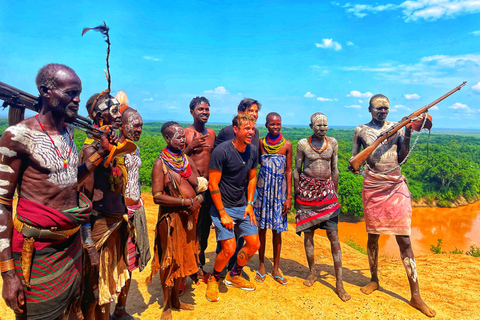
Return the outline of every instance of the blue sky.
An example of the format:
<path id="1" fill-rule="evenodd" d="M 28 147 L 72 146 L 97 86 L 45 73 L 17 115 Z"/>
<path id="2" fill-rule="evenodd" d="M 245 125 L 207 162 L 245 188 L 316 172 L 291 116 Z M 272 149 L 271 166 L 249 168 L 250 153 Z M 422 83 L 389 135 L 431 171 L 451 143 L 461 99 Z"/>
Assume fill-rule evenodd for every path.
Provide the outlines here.
<path id="1" fill-rule="evenodd" d="M 263 104 L 258 124 L 264 123 L 264 115 L 273 110 L 282 115 L 284 125 L 307 125 L 311 114 L 320 111 L 328 115 L 330 126 L 355 126 L 369 121 L 368 101 L 371 94 L 382 93 L 389 97 L 391 104 L 389 120 L 396 121 L 447 92 L 463 81 L 468 81 L 466 87 L 441 103 L 431 111 L 435 128 L 480 128 L 480 5 L 479 1 L 424 0 L 375 2 L 319 1 L 239 1 L 233 4 L 222 1 L 80 1 L 69 3 L 65 1 L 0 1 L 0 80 L 29 92 L 37 94 L 34 79 L 39 68 L 50 62 L 64 63 L 75 69 L 83 83 L 81 114 L 85 115 L 84 104 L 92 94 L 107 88 L 104 74 L 106 45 L 100 34 L 91 31 L 81 37 L 82 27 L 94 27 L 105 21 L 110 28 L 112 91 L 125 90 L 132 106 L 139 110 L 145 121 L 158 120 L 191 121 L 188 105 L 193 96 L 204 95 L 211 101 L 211 122 L 229 122 L 235 113 L 239 101 L 244 97 L 255 98 Z"/>

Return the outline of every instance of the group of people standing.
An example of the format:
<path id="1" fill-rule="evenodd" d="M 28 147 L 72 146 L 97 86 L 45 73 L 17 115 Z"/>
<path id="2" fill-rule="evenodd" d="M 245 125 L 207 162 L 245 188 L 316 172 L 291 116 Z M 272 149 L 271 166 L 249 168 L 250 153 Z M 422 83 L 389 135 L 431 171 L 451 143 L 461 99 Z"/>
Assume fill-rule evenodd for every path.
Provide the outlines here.
<path id="1" fill-rule="evenodd" d="M 140 138 L 143 122 L 139 112 L 129 107 L 123 91 L 113 98 L 108 90 L 92 96 L 86 103 L 88 115 L 102 131 L 95 139 L 87 138 L 79 155 L 72 138 L 73 130 L 68 120 L 77 116 L 82 88 L 80 79 L 70 67 L 50 63 L 39 71 L 36 80 L 41 102 L 40 114 L 7 128 L 0 142 L 0 268 L 3 279 L 3 298 L 19 319 L 135 319 L 125 310 L 132 270 L 145 268 L 150 258 L 146 219 L 138 180 L 141 161 L 139 149 L 132 144 Z M 250 291 L 256 290 L 255 284 L 242 276 L 242 269 L 258 250 L 259 262 L 254 281 L 264 283 L 267 273 L 264 262 L 267 230 L 272 230 L 274 264 L 270 275 L 282 286 L 289 282 L 279 269 L 283 230 L 287 231 L 287 216 L 294 201 L 296 211 L 296 233 L 304 236 L 304 243 L 310 274 L 303 284 L 312 287 L 317 277 L 314 267 L 314 236 L 316 228 L 325 229 L 330 242 L 336 278 L 336 293 L 343 302 L 352 298 L 343 287 L 341 250 L 338 234 L 338 217 L 340 210 L 337 196 L 339 175 L 337 163 L 338 144 L 335 138 L 327 137 L 328 119 L 323 113 L 315 113 L 310 117 L 311 136 L 298 142 L 293 168 L 293 144 L 281 135 L 282 119 L 277 112 L 266 115 L 267 136 L 260 138 L 256 125 L 261 104 L 257 100 L 245 98 L 241 101 L 231 125 L 224 128 L 218 134 L 206 127 L 210 114 L 210 102 L 204 97 L 196 97 L 189 104 L 194 123 L 184 129 L 176 122 L 170 121 L 163 124 L 161 132 L 167 144 L 153 165 L 152 176 L 153 201 L 159 205 L 150 278 L 159 272 L 164 298 L 162 319 L 171 319 L 171 308 L 192 310 L 193 306 L 180 301 L 186 277 L 207 283 L 206 300 L 218 302 L 220 278 L 225 268 L 224 285 Z M 430 317 L 436 314 L 420 298 L 414 254 L 410 242 L 411 209 L 409 192 L 398 165 L 408 154 L 411 127 L 407 126 L 373 152 L 366 164 L 363 198 L 368 236 L 367 248 L 372 281 L 360 290 L 367 295 L 378 289 L 378 240 L 380 234 L 395 234 L 411 288 L 411 305 Z M 373 143 L 378 135 L 393 123 L 386 121 L 390 103 L 384 95 L 375 95 L 369 102 L 372 121 L 354 130 L 353 156 Z M 216 256 L 212 270 L 205 270 L 205 254 L 212 224 L 215 229 L 217 243 Z M 17 213 L 12 217 L 12 203 L 16 188 L 18 193 Z M 111 302 L 116 303 L 114 314 L 109 314 Z M 119 129 L 119 137 L 111 129 Z M 123 147 L 129 151 L 118 153 Z"/>

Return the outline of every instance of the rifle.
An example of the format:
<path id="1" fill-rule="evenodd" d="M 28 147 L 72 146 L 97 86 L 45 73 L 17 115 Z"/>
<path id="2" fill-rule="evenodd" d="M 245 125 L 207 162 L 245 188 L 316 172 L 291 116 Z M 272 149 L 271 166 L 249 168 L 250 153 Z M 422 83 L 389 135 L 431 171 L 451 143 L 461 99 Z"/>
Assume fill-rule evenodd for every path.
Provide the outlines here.
<path id="1" fill-rule="evenodd" d="M 39 97 L 33 95 L 9 85 L 0 81 L 0 100 L 4 100 L 3 107 L 4 109 L 10 106 L 9 113 L 9 126 L 14 125 L 23 120 L 25 109 L 28 109 L 37 112 L 41 111 L 41 101 Z M 77 114 L 76 118 L 70 119 L 65 119 L 65 122 L 70 124 L 73 127 L 79 130 L 86 132 L 88 137 L 98 141 L 105 131 L 103 129 L 95 127 L 93 120 Z M 127 139 L 116 146 L 112 146 L 110 153 L 104 164 L 106 168 L 110 164 L 111 160 L 120 155 L 130 153 L 136 151 L 136 145 L 130 140 Z"/>
<path id="2" fill-rule="evenodd" d="M 414 119 L 420 115 L 424 113 L 429 109 L 435 105 L 461 89 L 467 82 L 465 80 L 464 82 L 447 93 L 429 104 L 426 105 L 410 114 L 410 115 L 404 118 L 394 125 L 382 132 L 377 138 L 373 144 L 366 148 L 356 155 L 349 160 L 350 166 L 350 170 L 354 173 L 358 171 L 360 167 L 367 159 L 371 154 L 381 143 L 389 138 L 395 134 L 400 129 L 408 124 Z"/>

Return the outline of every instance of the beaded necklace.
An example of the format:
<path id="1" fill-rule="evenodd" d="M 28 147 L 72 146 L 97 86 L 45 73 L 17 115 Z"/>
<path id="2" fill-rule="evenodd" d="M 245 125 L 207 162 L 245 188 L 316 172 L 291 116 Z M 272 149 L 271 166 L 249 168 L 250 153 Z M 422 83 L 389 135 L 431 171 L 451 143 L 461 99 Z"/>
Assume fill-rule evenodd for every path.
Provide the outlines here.
<path id="1" fill-rule="evenodd" d="M 270 133 L 269 132 L 263 140 L 262 139 L 263 146 L 266 152 L 270 154 L 275 154 L 279 152 L 283 147 L 286 141 L 281 132 L 276 138 L 272 139 L 270 135 Z"/>
<path id="2" fill-rule="evenodd" d="M 324 147 L 320 150 L 316 149 L 313 145 L 312 142 L 312 138 L 313 136 L 308 137 L 309 143 L 312 149 L 318 153 L 320 153 L 324 151 L 325 151 L 328 146 L 328 140 L 326 136 L 324 136 L 324 142 L 325 140 Z"/>
<path id="3" fill-rule="evenodd" d="M 177 153 L 173 152 L 166 147 L 162 150 L 161 157 L 164 162 L 168 167 L 182 176 L 182 178 L 187 179 L 191 176 L 191 167 L 188 160 L 187 156 L 183 152 Z"/>
<path id="4" fill-rule="evenodd" d="M 44 132 L 49 138 L 52 143 L 54 149 L 58 157 L 63 160 L 65 170 L 67 167 L 67 161 L 69 156 L 70 156 L 72 149 L 69 145 L 69 150 L 68 155 L 64 158 L 61 154 L 59 150 L 51 137 L 45 129 L 42 123 L 41 123 L 37 114 L 35 117 L 37 121 L 41 128 Z M 70 142 L 72 142 L 72 138 L 68 132 L 68 131 L 66 126 L 64 122 L 64 127 L 69 137 Z"/>

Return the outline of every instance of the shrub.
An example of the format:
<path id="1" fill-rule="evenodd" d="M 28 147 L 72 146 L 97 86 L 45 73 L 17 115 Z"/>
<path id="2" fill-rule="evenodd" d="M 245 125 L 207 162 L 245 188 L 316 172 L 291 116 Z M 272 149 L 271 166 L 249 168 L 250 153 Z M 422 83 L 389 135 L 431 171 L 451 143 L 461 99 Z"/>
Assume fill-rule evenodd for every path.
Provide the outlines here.
<path id="1" fill-rule="evenodd" d="M 456 246 L 454 250 L 450 251 L 450 254 L 463 254 L 463 250 L 459 250 Z"/>
<path id="2" fill-rule="evenodd" d="M 466 254 L 474 257 L 480 257 L 480 247 L 475 246 L 477 245 L 472 245 L 471 247 L 470 245 L 470 250 L 466 252 Z"/>
<path id="3" fill-rule="evenodd" d="M 359 244 L 352 238 L 347 238 L 346 240 L 346 244 L 352 248 L 363 254 L 367 255 L 367 250 L 364 248 Z"/>
<path id="4" fill-rule="evenodd" d="M 436 246 L 432 245 L 430 247 L 430 251 L 435 254 L 439 254 L 446 253 L 445 251 L 442 251 L 442 239 L 437 239 L 437 244 Z"/>

